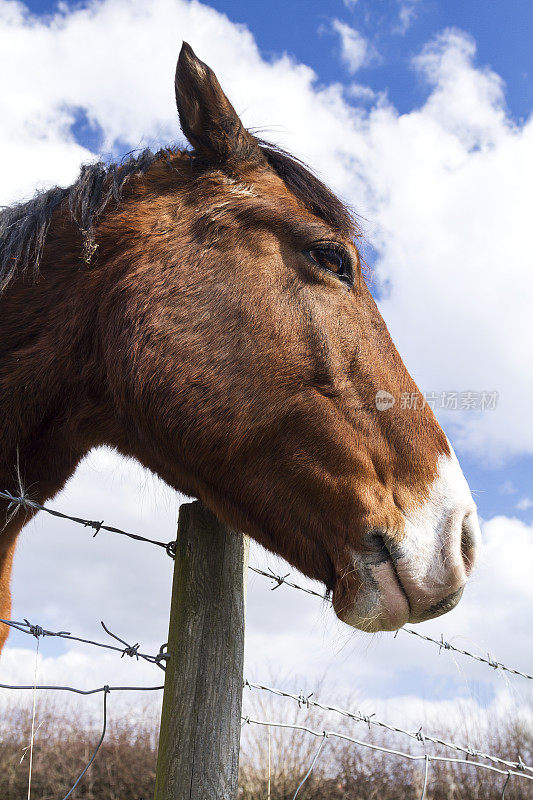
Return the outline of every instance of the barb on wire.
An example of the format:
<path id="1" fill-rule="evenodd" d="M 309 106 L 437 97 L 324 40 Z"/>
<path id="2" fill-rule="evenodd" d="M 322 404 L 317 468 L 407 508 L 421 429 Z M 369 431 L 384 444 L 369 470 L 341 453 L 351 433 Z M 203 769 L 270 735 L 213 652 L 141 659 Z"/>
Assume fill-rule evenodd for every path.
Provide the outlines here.
<path id="1" fill-rule="evenodd" d="M 140 644 L 130 645 L 129 646 L 127 642 L 111 632 L 106 626 L 102 620 L 101 625 L 106 633 L 117 641 L 121 642 L 125 646 L 121 654 L 121 658 L 127 655 L 131 657 L 135 657 L 137 662 L 142 655 L 138 651 Z"/>
<path id="2" fill-rule="evenodd" d="M 404 627 L 395 632 L 394 639 L 400 631 L 416 636 L 423 640 L 433 643 L 439 647 L 439 650 L 443 650 L 453 651 L 473 659 L 481 663 L 486 664 L 494 669 L 499 669 L 514 675 L 533 680 L 533 675 L 507 666 L 501 662 L 495 660 L 488 654 L 487 659 L 463 649 L 459 648 L 444 640 L 442 634 L 440 640 L 435 639 L 412 629 Z M 283 575 L 277 575 L 270 567 L 268 572 L 250 565 L 249 569 L 262 576 L 275 582 L 276 585 L 271 588 L 276 589 L 283 584 L 300 591 L 331 603 L 331 600 L 327 593 L 321 593 L 288 580 L 290 573 Z"/>
<path id="3" fill-rule="evenodd" d="M 415 732 L 404 729 L 377 719 L 374 714 L 365 715 L 358 711 L 354 712 L 314 700 L 313 701 L 310 694 L 305 700 L 306 708 L 315 707 L 327 712 L 333 712 L 357 722 L 364 722 L 368 727 L 375 726 L 414 739 L 422 743 L 429 742 L 463 753 L 467 756 L 488 760 L 492 763 L 501 765 L 509 769 L 525 771 L 533 774 L 533 768 L 525 764 L 520 757 L 514 762 L 495 756 L 452 742 L 422 732 L 422 726 Z M 255 689 L 261 691 L 265 691 L 280 697 L 294 700 L 301 708 L 303 693 L 297 695 L 283 690 L 252 682 L 244 679 L 243 688 Z"/>
<path id="4" fill-rule="evenodd" d="M 439 647 L 439 651 L 443 650 L 452 651 L 469 657 L 479 662 L 486 664 L 494 669 L 500 669 L 509 673 L 531 680 L 533 680 L 533 675 L 524 672 L 507 666 L 501 662 L 496 661 L 488 654 L 486 658 L 458 647 L 445 640 L 442 634 L 440 640 L 436 639 L 412 629 L 412 628 L 400 628 L 401 631 L 415 636 L 425 641 L 433 643 Z"/>
<path id="5" fill-rule="evenodd" d="M 18 496 L 7 491 L 0 491 L 0 498 L 9 501 L 8 510 L 17 507 L 29 510 L 43 511 L 58 518 L 69 520 L 76 523 L 94 530 L 93 539 L 101 530 L 125 536 L 136 541 L 144 542 L 158 546 L 164 549 L 170 557 L 174 557 L 175 551 L 175 542 L 173 541 L 167 543 L 122 530 L 118 528 L 104 524 L 104 521 L 96 521 L 69 515 L 65 513 L 54 510 L 38 503 L 23 495 Z"/>
<path id="6" fill-rule="evenodd" d="M 417 755 L 363 741 L 342 733 L 333 731 L 317 731 L 302 725 L 252 719 L 248 716 L 241 718 L 243 728 L 246 724 L 275 727 L 285 729 L 300 730 L 316 737 L 335 737 L 369 749 L 408 759 L 412 761 L 419 761 L 449 763 L 462 764 L 480 769 L 491 771 L 503 775 L 512 775 L 527 780 L 533 781 L 533 775 L 513 770 L 504 770 L 491 764 L 485 764 L 481 762 L 458 758 L 454 758 L 430 754 Z"/>
<path id="7" fill-rule="evenodd" d="M 0 623 L 7 625 L 21 632 L 38 637 L 55 637 L 83 643 L 121 653 L 121 658 L 125 655 L 136 658 L 137 660 L 142 659 L 157 666 L 164 671 L 165 669 L 165 661 L 169 658 L 168 654 L 163 651 L 167 644 L 162 645 L 157 655 L 151 655 L 139 652 L 139 644 L 130 645 L 125 641 L 111 632 L 101 620 L 101 625 L 107 634 L 124 645 L 124 648 L 117 647 L 108 643 L 104 643 L 72 635 L 67 631 L 51 631 L 30 623 L 26 618 L 23 622 L 0 619 Z"/>
<path id="8" fill-rule="evenodd" d="M 268 572 L 250 565 L 249 569 L 254 572 L 273 581 L 276 585 L 272 587 L 272 590 L 279 588 L 283 584 L 306 593 L 317 597 L 323 600 L 330 600 L 325 592 L 322 594 L 316 591 L 294 583 L 286 579 L 290 576 L 290 572 L 283 576 L 276 574 L 270 567 Z"/>

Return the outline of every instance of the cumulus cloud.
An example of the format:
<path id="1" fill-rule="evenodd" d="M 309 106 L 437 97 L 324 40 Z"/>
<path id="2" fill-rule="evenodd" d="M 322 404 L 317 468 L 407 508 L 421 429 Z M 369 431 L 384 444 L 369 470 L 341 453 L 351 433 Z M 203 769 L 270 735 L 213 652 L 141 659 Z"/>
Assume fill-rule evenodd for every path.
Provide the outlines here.
<path id="1" fill-rule="evenodd" d="M 341 57 L 349 72 L 353 74 L 371 61 L 376 59 L 377 55 L 371 44 L 356 29 L 341 21 L 336 18 L 333 22 L 333 29 L 340 36 L 341 50 Z"/>
<path id="2" fill-rule="evenodd" d="M 401 350 L 425 389 L 498 390 L 499 397 L 497 410 L 453 420 L 459 442 L 484 454 L 532 453 L 533 431 L 523 425 L 533 387 L 527 364 L 531 327 L 529 292 L 532 258 L 526 239 L 529 213 L 533 203 L 533 187 L 526 177 L 533 166 L 533 121 L 518 126 L 506 116 L 502 80 L 490 70 L 473 68 L 474 43 L 463 34 L 450 30 L 425 49 L 413 66 L 430 85 L 430 95 L 422 108 L 401 116 L 390 108 L 372 113 L 366 122 L 369 146 L 365 167 L 380 250 L 379 268 L 382 278 L 389 281 L 390 290 L 381 307 Z"/>

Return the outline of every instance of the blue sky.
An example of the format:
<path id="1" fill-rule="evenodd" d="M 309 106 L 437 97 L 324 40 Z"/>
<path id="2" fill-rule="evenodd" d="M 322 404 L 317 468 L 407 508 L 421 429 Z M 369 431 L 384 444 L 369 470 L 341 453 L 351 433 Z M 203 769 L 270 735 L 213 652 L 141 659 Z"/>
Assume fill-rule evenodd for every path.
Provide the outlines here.
<path id="1" fill-rule="evenodd" d="M 375 43 L 383 57 L 383 62 L 359 72 L 360 81 L 378 91 L 386 87 L 396 108 L 403 112 L 424 101 L 428 89 L 415 79 L 407 58 L 416 52 L 431 38 L 445 28 L 456 27 L 469 32 L 477 42 L 479 63 L 491 66 L 507 83 L 507 101 L 512 114 L 517 118 L 529 115 L 533 101 L 533 82 L 531 48 L 531 38 L 533 30 L 533 6 L 526 0 L 511 3 L 499 0 L 489 3 L 480 0 L 440 2 L 436 0 L 404 3 L 404 7 L 412 9 L 412 21 L 407 30 L 401 34 L 399 15 L 401 4 L 396 0 L 359 0 L 355 3 L 343 2 L 292 2 L 277 0 L 267 3 L 251 3 L 244 0 L 215 0 L 211 5 L 229 16 L 233 21 L 245 24 L 251 28 L 264 55 L 268 58 L 286 51 L 313 68 L 324 82 L 337 81 L 344 78 L 339 68 L 334 35 L 328 30 L 332 15 L 353 26 Z"/>
<path id="2" fill-rule="evenodd" d="M 533 553 L 533 434 L 531 422 L 531 320 L 530 175 L 533 162 L 533 58 L 531 50 L 533 7 L 530 2 L 445 2 L 441 0 L 330 2 L 215 0 L 201 5 L 180 0 L 103 0 L 102 4 L 66 5 L 55 20 L 56 4 L 29 0 L 24 6 L 38 16 L 30 22 L 9 0 L 0 0 L 0 74 L 10 76 L 0 93 L 0 145 L 12 156 L 4 171 L 1 202 L 10 202 L 40 186 L 73 181 L 80 164 L 103 151 L 116 157 L 144 144 L 163 145 L 179 139 L 172 93 L 173 66 L 183 37 L 214 67 L 247 125 L 267 128 L 329 181 L 363 215 L 381 310 L 400 351 L 423 391 L 498 390 L 500 399 L 496 411 L 438 414 L 458 454 L 483 519 L 486 556 L 462 604 L 451 614 L 423 627 L 433 636 L 445 635 L 486 654 L 487 649 L 527 670 L 531 646 L 530 558 Z M 329 615 L 281 589 L 273 594 L 254 578 L 249 595 L 248 657 L 256 676 L 272 654 L 283 653 L 286 673 L 303 675 L 312 688 L 315 678 L 326 670 L 342 688 L 356 684 L 365 695 L 379 700 L 410 695 L 431 700 L 467 697 L 485 707 L 509 688 L 496 673 L 463 663 L 456 664 L 400 637 L 353 637 Z M 164 638 L 170 573 L 158 556 L 82 535 L 40 517 L 23 535 L 15 567 L 15 615 L 96 637 L 102 617 L 126 636 L 157 647 Z M 164 540 L 172 538 L 178 501 L 136 469 L 101 451 L 86 463 L 53 506 L 139 532 L 147 528 Z M 60 643 L 46 641 L 48 678 L 83 667 L 88 676 L 101 675 Z M 23 635 L 11 637 L 12 656 L 0 668 L 18 674 Z M 151 582 L 143 593 L 125 574 L 144 575 L 149 569 Z M 259 564 L 275 564 L 273 558 L 254 552 Z M 107 681 L 110 661 L 100 671 Z"/>

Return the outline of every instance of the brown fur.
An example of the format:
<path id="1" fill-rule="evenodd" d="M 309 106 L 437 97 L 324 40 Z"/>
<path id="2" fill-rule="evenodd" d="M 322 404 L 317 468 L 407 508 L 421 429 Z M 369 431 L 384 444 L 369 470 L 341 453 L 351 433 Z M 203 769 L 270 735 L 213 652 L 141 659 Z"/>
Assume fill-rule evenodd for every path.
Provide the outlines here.
<path id="1" fill-rule="evenodd" d="M 448 451 L 447 441 L 429 409 L 375 411 L 375 391 L 417 392 L 360 273 L 352 289 L 310 263 L 301 252 L 319 239 L 340 243 L 358 257 L 348 223 L 336 226 L 314 203 L 305 203 L 296 183 L 283 179 L 257 141 L 244 129 L 211 71 L 184 46 L 178 66 L 176 86 L 182 127 L 195 148 L 195 158 L 178 152 L 156 160 L 148 170 L 129 179 L 120 203 L 112 202 L 95 223 L 89 266 L 86 245 L 65 201 L 55 210 L 44 247 L 38 279 L 30 280 L 19 270 L 0 298 L 0 487 L 15 489 L 16 461 L 32 497 L 41 504 L 60 490 L 89 449 L 105 444 L 135 458 L 178 490 L 201 498 L 221 519 L 244 531 L 332 589 L 349 567 L 348 547 L 361 548 L 365 531 L 383 526 L 402 534 L 403 512 L 422 499 L 435 476 L 437 456 Z M 19 512 L 0 533 L 0 617 L 10 617 L 9 582 L 15 539 L 25 520 Z"/>

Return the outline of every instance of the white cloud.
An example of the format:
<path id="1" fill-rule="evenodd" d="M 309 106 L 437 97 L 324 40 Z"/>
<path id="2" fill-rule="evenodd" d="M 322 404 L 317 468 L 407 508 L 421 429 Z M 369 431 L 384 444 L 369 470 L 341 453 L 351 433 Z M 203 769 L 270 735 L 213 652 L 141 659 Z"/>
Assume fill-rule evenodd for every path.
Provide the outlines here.
<path id="1" fill-rule="evenodd" d="M 498 487 L 499 492 L 505 495 L 516 494 L 517 490 L 515 486 L 511 480 L 507 479 Z"/>
<path id="2" fill-rule="evenodd" d="M 423 107 L 400 116 L 391 106 L 375 109 L 356 128 L 364 133 L 364 143 L 357 160 L 367 192 L 366 217 L 375 220 L 374 239 L 379 250 L 378 275 L 389 284 L 390 292 L 381 304 L 383 314 L 408 366 L 425 390 L 499 391 L 497 410 L 476 414 L 450 414 L 448 423 L 454 427 L 457 442 L 488 457 L 533 451 L 533 430 L 522 422 L 528 417 L 533 380 L 526 365 L 533 326 L 529 310 L 533 255 L 527 240 L 529 210 L 533 205 L 533 187 L 526 177 L 533 167 L 533 121 L 518 126 L 506 116 L 502 80 L 492 72 L 473 68 L 473 41 L 458 32 L 450 30 L 432 43 L 414 63 L 419 75 L 429 82 L 430 94 Z"/>
<path id="3" fill-rule="evenodd" d="M 413 23 L 417 15 L 417 7 L 420 0 L 399 0 L 399 8 L 398 13 L 399 23 L 394 32 L 404 35 Z"/>
<path id="4" fill-rule="evenodd" d="M 469 584 L 467 599 L 458 605 L 456 614 L 433 622 L 434 629 L 443 624 L 450 630 L 459 630 L 471 642 L 478 641 L 480 654 L 490 652 L 497 660 L 527 671 L 530 660 L 530 642 L 523 632 L 530 628 L 533 603 L 533 584 L 530 577 L 528 564 L 533 557 L 533 525 L 526 525 L 520 519 L 497 516 L 482 523 L 483 544 L 480 563 Z"/>
<path id="5" fill-rule="evenodd" d="M 433 90 L 424 107 L 424 115 L 448 133 L 455 137 L 466 153 L 473 149 L 485 149 L 499 144 L 512 127 L 505 114 L 504 84 L 502 79 L 488 68 L 474 70 L 473 62 L 476 52 L 475 41 L 460 30 L 449 29 L 429 43 L 413 61 L 415 67 Z"/>
<path id="6" fill-rule="evenodd" d="M 332 24 L 335 32 L 339 34 L 341 45 L 341 57 L 349 72 L 353 74 L 371 61 L 376 59 L 377 55 L 372 45 L 355 29 L 342 21 L 335 19 Z"/>
<path id="7" fill-rule="evenodd" d="M 515 505 L 516 509 L 521 511 L 525 511 L 533 507 L 533 501 L 532 499 L 528 497 L 524 497 Z"/>

